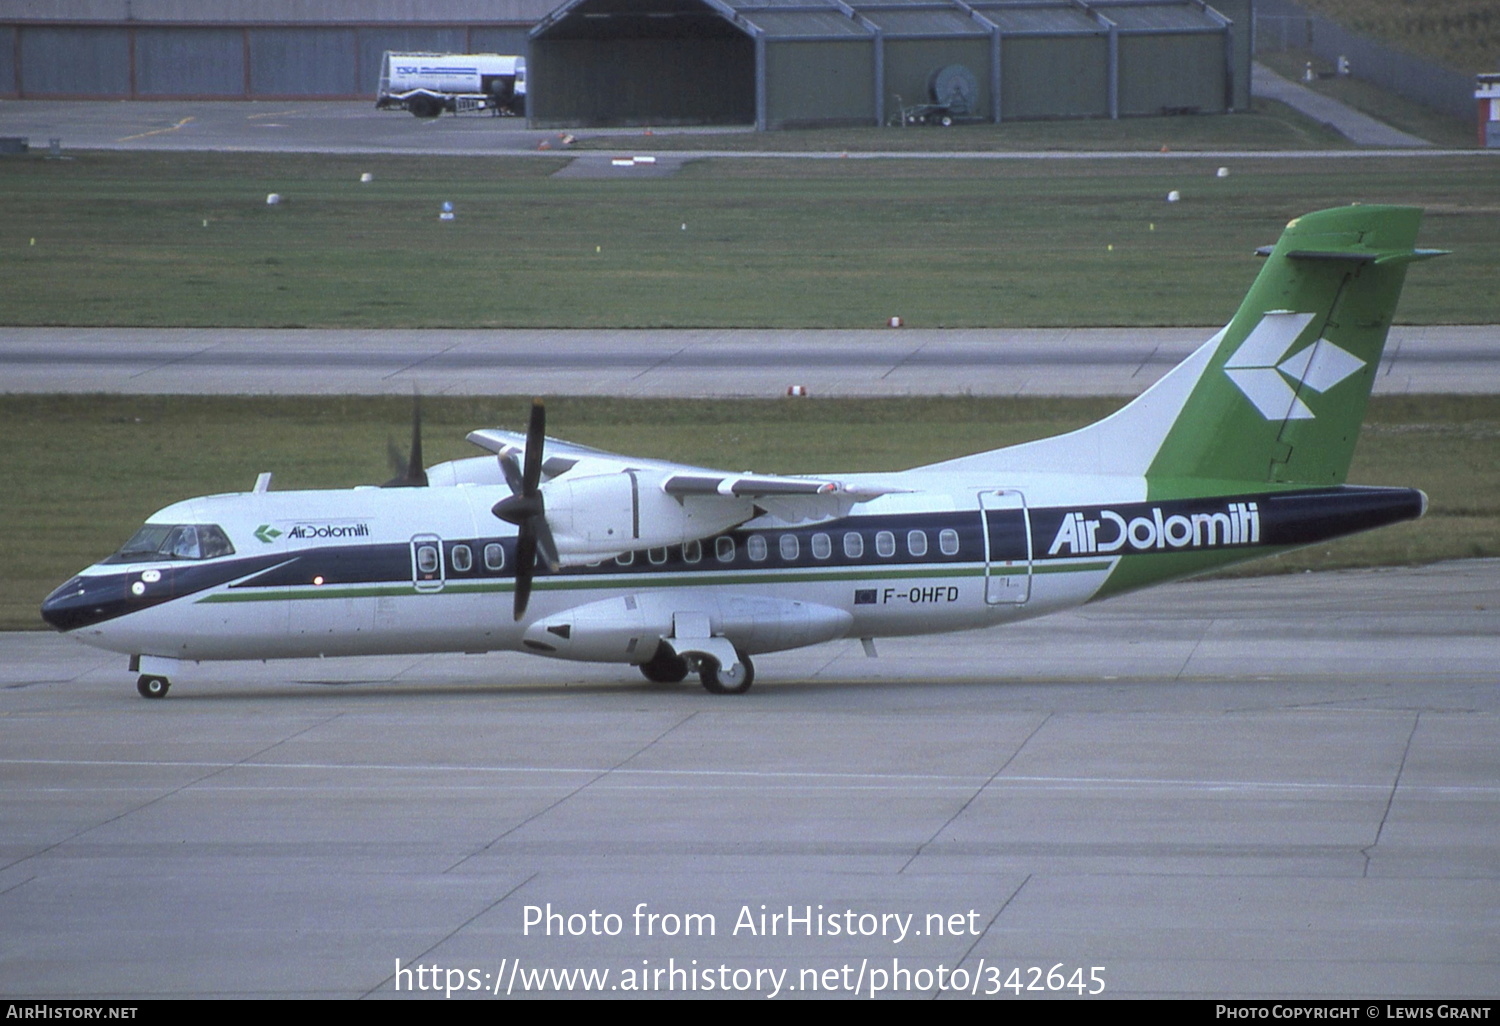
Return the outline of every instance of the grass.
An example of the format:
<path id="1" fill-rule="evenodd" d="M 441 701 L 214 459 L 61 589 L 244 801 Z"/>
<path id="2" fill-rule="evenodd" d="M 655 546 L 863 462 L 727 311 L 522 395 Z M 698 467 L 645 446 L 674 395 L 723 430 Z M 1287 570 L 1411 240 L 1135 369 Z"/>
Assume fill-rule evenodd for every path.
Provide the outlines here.
<path id="1" fill-rule="evenodd" d="M 272 470 L 277 489 L 350 486 L 387 480 L 386 443 L 407 437 L 409 402 L 390 398 L 238 398 L 74 396 L 0 396 L 0 436 L 7 440 L 7 487 L 0 495 L 0 629 L 38 629 L 41 598 L 75 571 L 116 549 L 152 511 L 189 496 L 249 489 L 260 471 Z M 1118 403 L 1109 400 L 936 398 L 864 400 L 680 401 L 563 398 L 549 402 L 549 428 L 561 437 L 618 451 L 709 465 L 788 473 L 897 469 L 1068 430 L 1109 413 Z M 1355 483 L 1421 486 L 1433 502 L 1427 519 L 1251 565 L 1240 573 L 1402 563 L 1500 554 L 1500 397 L 1375 397 L 1350 478 Z M 530 402 L 524 398 L 469 399 L 431 397 L 423 400 L 427 462 L 480 454 L 461 439 L 479 425 L 521 428 Z"/>
<path id="2" fill-rule="evenodd" d="M 1500 53 L 1500 7 L 1492 0 L 1297 0 L 1310 13 L 1323 16 L 1353 31 L 1382 41 L 1401 50 L 1426 57 L 1457 71 L 1468 74 L 1500 71 L 1496 58 Z"/>
<path id="3" fill-rule="evenodd" d="M 21 157 L 0 162 L 0 318 L 14 325 L 290 327 L 855 327 L 879 325 L 895 310 L 912 326 L 1206 325 L 1224 322 L 1257 270 L 1249 255 L 1295 214 L 1354 201 L 1412 203 L 1429 209 L 1421 244 L 1456 251 L 1439 269 L 1414 272 L 1399 316 L 1407 323 L 1489 323 L 1500 266 L 1500 163 L 1483 155 L 1445 158 L 1225 159 L 1231 175 L 1216 179 L 1213 162 L 1165 157 L 1135 160 L 710 160 L 691 163 L 674 177 L 631 181 L 553 179 L 562 159 L 110 152 L 57 161 Z M 455 202 L 457 220 L 438 221 L 441 201 Z M 266 206 L 270 191 L 287 197 L 281 206 Z"/>
<path id="4" fill-rule="evenodd" d="M 1323 60 L 1305 51 L 1290 49 L 1258 54 L 1256 59 L 1283 76 L 1401 130 L 1447 149 L 1471 149 L 1477 147 L 1476 129 L 1472 120 L 1457 119 L 1353 76 L 1315 78 L 1312 82 L 1304 82 L 1304 71 L 1309 61 L 1317 73 L 1333 71 Z"/>
<path id="5" fill-rule="evenodd" d="M 1335 149 L 1351 146 L 1343 136 L 1280 105 L 1257 101 L 1252 111 L 1230 115 L 1032 120 L 958 125 L 945 129 L 930 126 L 814 128 L 763 132 L 744 131 L 640 132 L 624 138 L 617 132 L 593 136 L 585 129 L 575 130 L 571 149 L 619 151 L 842 152 L 950 152 L 1117 151 L 1158 152 L 1164 145 L 1174 152 Z"/>

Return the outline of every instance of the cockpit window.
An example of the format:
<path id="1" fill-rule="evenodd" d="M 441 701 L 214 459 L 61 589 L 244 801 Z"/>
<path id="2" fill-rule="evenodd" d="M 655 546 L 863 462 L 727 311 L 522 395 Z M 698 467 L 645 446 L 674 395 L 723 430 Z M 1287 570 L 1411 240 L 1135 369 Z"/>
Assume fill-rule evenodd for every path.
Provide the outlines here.
<path id="1" fill-rule="evenodd" d="M 186 525 L 146 524 L 116 553 L 105 561 L 111 563 L 165 560 L 205 560 L 233 554 L 234 549 L 223 529 L 216 525 Z"/>

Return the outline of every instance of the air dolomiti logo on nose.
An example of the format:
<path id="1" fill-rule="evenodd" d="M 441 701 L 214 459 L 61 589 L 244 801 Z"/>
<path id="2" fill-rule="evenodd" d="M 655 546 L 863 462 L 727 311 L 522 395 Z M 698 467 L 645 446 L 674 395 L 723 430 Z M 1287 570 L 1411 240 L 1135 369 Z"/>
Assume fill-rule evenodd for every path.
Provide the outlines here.
<path id="1" fill-rule="evenodd" d="M 1166 514 L 1160 506 L 1152 506 L 1147 510 L 1137 507 L 1121 513 L 1111 509 L 1101 509 L 1092 514 L 1076 511 L 1065 514 L 1048 551 L 1048 556 L 1067 555 L 1104 554 L 1125 551 L 1144 552 L 1154 550 L 1180 549 L 1259 544 L 1261 529 L 1259 509 L 1257 502 L 1230 502 L 1221 511 Z M 1130 515 L 1140 509 L 1141 515 Z"/>
<path id="2" fill-rule="evenodd" d="M 317 540 L 333 538 L 364 538 L 370 535 L 369 525 L 365 523 L 344 524 L 330 523 L 299 523 L 289 529 L 288 537 L 300 540 Z"/>
<path id="3" fill-rule="evenodd" d="M 1224 368 L 1226 375 L 1267 420 L 1314 419 L 1314 413 L 1299 397 L 1291 382 L 1322 394 L 1366 366 L 1366 362 L 1323 338 L 1293 355 L 1287 355 L 1316 314 L 1280 311 L 1267 313 L 1227 361 Z"/>

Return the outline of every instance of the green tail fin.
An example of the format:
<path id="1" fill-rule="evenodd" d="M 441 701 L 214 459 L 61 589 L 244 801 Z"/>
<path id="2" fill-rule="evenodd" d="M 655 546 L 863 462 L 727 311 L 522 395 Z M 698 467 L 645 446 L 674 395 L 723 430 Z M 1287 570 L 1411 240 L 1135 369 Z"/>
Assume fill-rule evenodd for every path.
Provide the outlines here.
<path id="1" fill-rule="evenodd" d="M 1152 494 L 1189 494 L 1235 482 L 1246 487 L 1343 484 L 1409 262 L 1440 254 L 1414 249 L 1421 213 L 1416 207 L 1354 206 L 1307 214 L 1289 223 L 1232 322 L 1228 325 L 1146 472 Z"/>

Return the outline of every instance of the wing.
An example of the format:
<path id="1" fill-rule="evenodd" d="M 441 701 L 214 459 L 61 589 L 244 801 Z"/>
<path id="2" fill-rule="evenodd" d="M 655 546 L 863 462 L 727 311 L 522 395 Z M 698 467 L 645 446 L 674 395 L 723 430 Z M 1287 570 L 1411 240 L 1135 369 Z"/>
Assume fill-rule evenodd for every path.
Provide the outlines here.
<path id="1" fill-rule="evenodd" d="M 788 524 L 824 521 L 846 516 L 855 505 L 905 489 L 819 477 L 779 476 L 722 471 L 658 460 L 634 458 L 547 437 L 542 468 L 547 517 L 564 564 L 589 562 L 627 552 L 709 538 L 754 519 L 767 516 Z M 526 440 L 523 434 L 497 429 L 471 431 L 467 440 L 500 456 L 523 460 Z"/>

